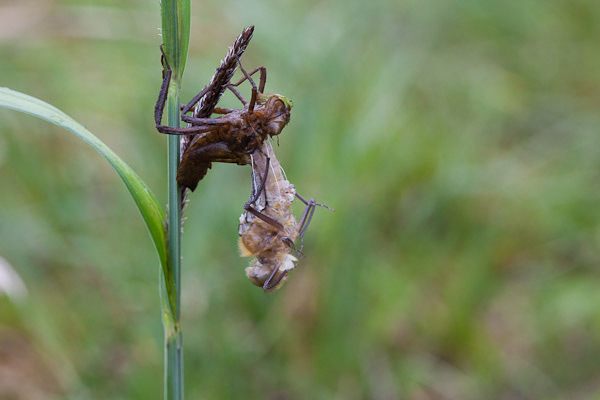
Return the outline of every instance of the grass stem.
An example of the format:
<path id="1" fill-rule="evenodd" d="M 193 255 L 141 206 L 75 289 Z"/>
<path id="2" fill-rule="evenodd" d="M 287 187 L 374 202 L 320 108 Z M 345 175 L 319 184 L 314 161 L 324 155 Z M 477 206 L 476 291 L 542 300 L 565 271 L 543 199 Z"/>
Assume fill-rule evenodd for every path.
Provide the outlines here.
<path id="1" fill-rule="evenodd" d="M 180 137 L 173 135 L 168 136 L 168 211 L 166 231 L 167 257 L 167 264 L 162 276 L 161 285 L 164 331 L 165 335 L 164 400 L 183 400 L 183 337 L 180 322 L 181 270 L 181 192 L 176 180 L 177 171 L 180 160 Z M 189 41 L 190 23 L 190 0 L 162 0 L 161 7 L 163 47 L 169 63 L 173 70 L 172 80 L 168 90 L 166 111 L 167 125 L 179 128 L 180 121 L 179 94 Z"/>

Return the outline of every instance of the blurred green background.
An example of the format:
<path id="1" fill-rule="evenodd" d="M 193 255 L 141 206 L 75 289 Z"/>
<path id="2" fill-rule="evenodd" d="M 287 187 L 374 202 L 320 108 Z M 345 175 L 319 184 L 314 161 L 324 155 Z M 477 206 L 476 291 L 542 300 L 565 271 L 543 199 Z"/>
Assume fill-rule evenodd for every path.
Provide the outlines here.
<path id="1" fill-rule="evenodd" d="M 183 241 L 183 314 L 186 394 L 188 399 L 600 399 L 600 146 L 600 2 L 579 0 L 437 1 L 213 1 L 193 2 L 192 33 L 182 101 L 190 98 L 207 83 L 230 44 L 246 25 L 256 24 L 255 35 L 243 59 L 246 68 L 264 64 L 268 70 L 267 89 L 294 100 L 291 122 L 281 136 L 277 156 L 300 193 L 336 208 L 335 214 L 318 209 L 305 241 L 306 256 L 281 291 L 266 295 L 247 281 L 237 246 L 237 219 L 249 194 L 250 168 L 216 164 L 190 199 Z M 126 189 L 110 166 L 91 148 L 56 126 L 16 112 L 0 109 L 0 288 L 9 294 L 0 296 L 0 399 L 152 399 L 162 394 L 162 330 L 158 290 L 158 262 L 151 240 Z M 0 84 L 45 100 L 81 122 L 124 158 L 166 202 L 166 137 L 155 132 L 152 114 L 161 79 L 158 1 L 5 0 L 0 6 Z M 7 262 L 22 279 L 25 289 L 7 275 Z M 236 106 L 235 98 L 227 96 L 222 104 Z"/>

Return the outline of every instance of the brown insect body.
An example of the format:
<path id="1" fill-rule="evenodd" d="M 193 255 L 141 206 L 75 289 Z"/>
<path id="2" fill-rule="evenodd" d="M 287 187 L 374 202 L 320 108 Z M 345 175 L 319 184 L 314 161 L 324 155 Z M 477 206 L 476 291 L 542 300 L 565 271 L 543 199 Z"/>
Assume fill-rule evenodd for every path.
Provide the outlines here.
<path id="1" fill-rule="evenodd" d="M 271 276 L 271 281 L 276 283 L 265 288 L 267 291 L 276 289 L 281 285 L 286 278 L 286 273 L 295 267 L 298 260 L 294 255 L 290 254 L 291 248 L 286 239 L 293 241 L 297 236 L 296 225 L 296 220 L 291 221 L 283 230 L 278 229 L 263 221 L 257 218 L 255 222 L 249 226 L 249 229 L 240 236 L 239 244 L 243 256 L 253 256 L 257 259 L 250 266 L 246 268 L 246 274 L 253 284 L 264 288 L 266 283 Z M 277 213 L 268 213 L 270 217 L 278 217 Z"/>
<path id="2" fill-rule="evenodd" d="M 185 199 L 186 188 L 194 190 L 214 162 L 234 163 L 242 165 L 251 163 L 253 168 L 252 195 L 244 207 L 239 226 L 240 246 L 243 256 L 253 256 L 257 259 L 245 270 L 251 282 L 267 291 L 276 290 L 287 278 L 288 272 L 295 267 L 298 261 L 296 256 L 302 256 L 302 240 L 317 205 L 330 208 L 311 199 L 307 201 L 297 194 L 293 185 L 285 179 L 268 139 L 279 134 L 289 122 L 292 102 L 278 94 L 264 94 L 266 79 L 266 69 L 261 66 L 247 74 L 239 61 L 252 37 L 254 26 L 243 31 L 222 61 L 210 83 L 187 104 L 182 107 L 182 120 L 189 126 L 180 128 L 161 125 L 172 71 L 163 52 L 161 60 L 163 64 L 163 80 L 154 111 L 155 124 L 158 131 L 166 134 L 183 135 L 181 151 L 182 158 L 176 179 L 182 188 L 182 199 Z M 225 89 L 231 90 L 245 107 L 238 109 L 226 109 L 215 107 Z M 306 206 L 299 222 L 292 216 L 291 207 L 295 197 L 299 198 Z M 249 102 L 235 88 L 247 79 L 252 86 L 252 95 Z M 238 64 L 245 77 L 236 83 L 229 83 Z M 251 76 L 260 70 L 260 81 L 257 88 Z M 293 242 L 300 237 L 300 249 L 296 249 Z M 217 118 L 207 118 L 214 113 L 223 115 Z"/>
<path id="3" fill-rule="evenodd" d="M 246 270 L 246 274 L 253 284 L 263 287 L 269 279 L 274 283 L 272 287 L 265 288 L 265 290 L 273 290 L 277 288 L 285 281 L 287 272 L 296 266 L 297 258 L 291 254 L 293 242 L 298 236 L 299 232 L 297 222 L 291 211 L 291 207 L 296 195 L 295 187 L 289 181 L 284 178 L 270 143 L 265 142 L 259 150 L 252 154 L 252 197 L 245 207 L 245 211 L 239 218 L 240 223 L 238 232 L 240 236 L 239 243 L 242 256 L 248 257 L 252 256 L 257 259 Z"/>
<path id="4" fill-rule="evenodd" d="M 266 291 L 271 291 L 279 288 L 286 279 L 288 272 L 296 267 L 298 260 L 297 256 L 302 256 L 302 243 L 300 249 L 296 249 L 294 242 L 299 236 L 302 242 L 303 235 L 312 217 L 316 205 L 327 207 L 312 200 L 307 201 L 297 194 L 294 185 L 284 178 L 280 165 L 276 158 L 270 143 L 266 140 L 259 149 L 252 154 L 252 188 L 251 197 L 244 207 L 245 212 L 239 217 L 239 244 L 242 256 L 248 257 L 253 256 L 257 259 L 246 269 L 246 274 L 253 284 L 261 287 Z M 298 223 L 290 209 L 296 197 L 306 204 L 304 212 Z M 292 254 L 294 250 L 296 255 Z"/>
<path id="5" fill-rule="evenodd" d="M 249 164 L 251 160 L 250 154 L 254 153 L 263 143 L 266 138 L 278 135 L 289 122 L 291 105 L 279 95 L 266 95 L 260 94 L 259 99 L 251 112 L 247 107 L 240 109 L 224 110 L 228 113 L 197 127 L 206 127 L 206 131 L 197 135 L 189 150 L 184 153 L 178 171 L 177 180 L 180 185 L 194 189 L 210 167 L 212 162 L 235 163 L 241 165 Z"/>
<path id="6" fill-rule="evenodd" d="M 256 151 L 267 137 L 278 135 L 289 121 L 292 102 L 282 96 L 275 94 L 263 94 L 266 81 L 266 68 L 261 66 L 247 73 L 238 61 L 252 36 L 253 26 L 242 33 L 221 64 L 210 83 L 187 104 L 182 107 L 182 121 L 187 122 L 189 126 L 180 128 L 167 126 L 161 124 L 172 73 L 165 54 L 161 58 L 164 67 L 163 80 L 154 112 L 156 128 L 161 133 L 185 136 L 181 162 L 178 170 L 177 179 L 180 186 L 194 190 L 214 162 L 235 163 L 241 165 L 250 163 L 249 155 Z M 230 89 L 242 103 L 244 107 L 240 109 L 224 109 L 215 107 L 221 95 L 226 88 Z M 247 79 L 252 86 L 252 94 L 250 101 L 246 100 L 236 88 Z M 237 64 L 245 76 L 236 83 L 229 83 Z M 250 76 L 260 71 L 260 80 L 258 88 Z M 205 118 L 213 113 L 224 114 L 217 118 Z"/>

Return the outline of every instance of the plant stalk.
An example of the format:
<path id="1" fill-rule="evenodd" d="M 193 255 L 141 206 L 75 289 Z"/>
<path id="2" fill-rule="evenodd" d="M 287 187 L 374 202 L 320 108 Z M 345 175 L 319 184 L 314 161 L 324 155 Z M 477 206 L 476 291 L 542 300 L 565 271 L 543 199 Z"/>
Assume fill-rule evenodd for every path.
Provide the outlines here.
<path id="1" fill-rule="evenodd" d="M 168 212 L 166 226 L 167 264 L 161 275 L 161 291 L 165 339 L 164 372 L 164 400 L 183 400 L 184 395 L 183 374 L 183 339 L 180 320 L 181 270 L 181 192 L 176 180 L 177 171 L 180 160 L 180 136 L 168 135 Z M 166 112 L 166 124 L 173 127 L 180 127 L 179 93 L 186 59 L 189 40 L 190 24 L 190 0 L 161 0 L 162 36 L 163 48 L 173 72 L 167 95 Z"/>
<path id="2" fill-rule="evenodd" d="M 181 200 L 180 191 L 176 180 L 177 170 L 180 158 L 180 137 L 173 135 L 168 136 L 168 228 L 167 232 L 168 268 L 166 276 L 165 287 L 168 298 L 168 311 L 165 316 L 169 321 L 165 325 L 165 389 L 164 398 L 170 400 L 183 400 L 183 338 L 180 323 L 181 268 Z M 170 126 L 179 126 L 178 90 L 170 90 L 167 102 L 167 110 L 168 122 Z M 170 121 L 176 121 L 173 125 Z M 172 97 L 171 92 L 175 92 Z M 176 85 L 172 86 L 178 89 Z"/>

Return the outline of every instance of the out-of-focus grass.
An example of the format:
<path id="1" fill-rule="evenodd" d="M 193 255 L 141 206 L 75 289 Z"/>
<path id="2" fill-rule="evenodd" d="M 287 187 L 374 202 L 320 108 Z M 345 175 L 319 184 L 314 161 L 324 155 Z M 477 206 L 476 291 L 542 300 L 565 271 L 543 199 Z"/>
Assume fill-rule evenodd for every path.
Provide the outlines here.
<path id="1" fill-rule="evenodd" d="M 318 210 L 305 241 L 306 257 L 281 291 L 267 296 L 247 282 L 237 250 L 237 218 L 248 195 L 250 169 L 216 164 L 191 199 L 183 241 L 184 267 L 183 319 L 185 336 L 186 392 L 189 398 L 357 399 L 362 398 L 454 399 L 509 398 L 592 398 L 600 393 L 600 301 L 598 287 L 600 201 L 598 144 L 600 4 L 584 1 L 367 2 L 341 1 L 250 4 L 238 1 L 196 3 L 183 98 L 189 98 L 205 84 L 241 27 L 256 24 L 255 37 L 243 59 L 245 67 L 267 66 L 267 88 L 294 100 L 293 120 L 281 136 L 278 157 L 300 193 L 336 207 L 335 213 Z M 0 351 L 4 356 L 22 348 L 27 357 L 0 357 L 0 393 L 8 393 L 19 378 L 49 394 L 82 393 L 92 398 L 155 398 L 161 389 L 161 330 L 157 291 L 158 262 L 138 213 L 115 173 L 93 151 L 51 125 L 4 110 L 0 118 L 0 253 L 24 279 L 30 294 L 25 303 L 0 302 Z M 38 97 L 66 111 L 114 148 L 164 200 L 166 140 L 153 129 L 152 110 L 160 83 L 158 4 L 100 2 L 33 2 L 1 5 L 0 20 L 43 10 L 43 18 L 19 20 L 31 28 L 18 35 L 0 29 L 0 84 Z"/>

